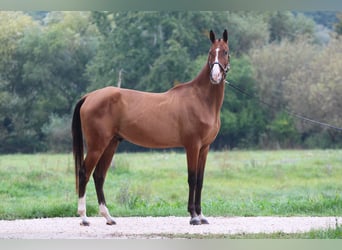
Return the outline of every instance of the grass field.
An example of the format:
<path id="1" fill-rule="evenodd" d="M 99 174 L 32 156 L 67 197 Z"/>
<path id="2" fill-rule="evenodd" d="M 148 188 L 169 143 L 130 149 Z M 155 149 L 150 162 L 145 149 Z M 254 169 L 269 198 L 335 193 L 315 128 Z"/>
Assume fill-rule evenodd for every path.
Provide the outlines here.
<path id="1" fill-rule="evenodd" d="M 292 151 L 236 151 L 210 152 L 207 162 L 202 199 L 202 209 L 207 216 L 269 216 L 273 215 L 282 216 L 342 216 L 342 150 L 294 150 Z M 187 216 L 187 199 L 188 191 L 185 153 L 159 151 L 147 153 L 118 153 L 106 178 L 105 190 L 108 206 L 113 216 L 165 216 L 169 215 Z M 0 155 L 0 174 L 1 178 L 0 193 L 0 219 L 31 218 L 65 216 L 76 216 L 77 198 L 75 191 L 73 158 L 71 154 L 49 154 L 21 155 Z M 90 216 L 98 214 L 97 200 L 93 181 L 90 180 L 87 190 L 87 209 Z"/>

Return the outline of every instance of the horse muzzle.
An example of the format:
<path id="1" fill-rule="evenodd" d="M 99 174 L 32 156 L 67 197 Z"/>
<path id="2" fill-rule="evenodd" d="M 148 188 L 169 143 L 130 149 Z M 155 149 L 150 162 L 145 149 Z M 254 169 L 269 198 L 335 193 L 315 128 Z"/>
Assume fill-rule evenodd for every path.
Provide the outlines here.
<path id="1" fill-rule="evenodd" d="M 226 64 L 228 65 L 225 67 L 223 67 L 220 63 L 216 62 L 212 64 L 210 68 L 211 68 L 210 73 L 210 81 L 214 84 L 219 84 L 221 83 L 224 78 L 225 80 L 226 75 L 230 68 L 230 64 Z"/>

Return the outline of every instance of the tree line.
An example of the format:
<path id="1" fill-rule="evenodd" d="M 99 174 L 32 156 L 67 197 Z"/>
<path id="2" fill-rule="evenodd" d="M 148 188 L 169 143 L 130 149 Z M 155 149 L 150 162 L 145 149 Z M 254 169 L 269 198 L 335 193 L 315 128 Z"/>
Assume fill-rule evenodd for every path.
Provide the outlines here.
<path id="1" fill-rule="evenodd" d="M 336 148 L 342 145 L 340 132 L 307 123 L 289 116 L 283 109 L 290 109 L 311 118 L 342 127 L 341 109 L 342 105 L 342 45 L 340 36 L 342 32 L 342 14 L 334 12 L 305 13 L 284 11 L 266 12 L 169 12 L 157 12 L 129 11 L 125 12 L 0 12 L 0 153 L 23 152 L 27 153 L 48 151 L 59 152 L 69 152 L 71 148 L 70 122 L 74 104 L 84 93 L 109 85 L 146 91 L 161 92 L 181 83 L 193 79 L 206 62 L 207 51 L 209 47 L 208 33 L 211 28 L 218 34 L 228 28 L 231 54 L 231 70 L 226 79 L 248 92 L 248 97 L 227 87 L 221 114 L 222 127 L 213 145 L 213 149 L 234 148 Z M 121 150 L 138 150 L 135 146 L 125 143 Z M 274 109 L 268 109 L 257 100 L 269 103 Z"/>

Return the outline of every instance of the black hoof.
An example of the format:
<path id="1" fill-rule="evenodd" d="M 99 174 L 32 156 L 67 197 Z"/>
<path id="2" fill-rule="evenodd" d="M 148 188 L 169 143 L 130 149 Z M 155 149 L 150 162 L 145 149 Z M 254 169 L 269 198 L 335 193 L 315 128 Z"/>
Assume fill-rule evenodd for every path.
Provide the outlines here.
<path id="1" fill-rule="evenodd" d="M 201 225 L 201 220 L 197 217 L 193 217 L 192 219 L 191 217 L 190 224 L 191 225 Z"/>
<path id="2" fill-rule="evenodd" d="M 113 220 L 109 221 L 108 220 L 106 224 L 109 225 L 116 225 L 116 222 Z"/>
<path id="3" fill-rule="evenodd" d="M 90 226 L 90 223 L 87 221 L 83 221 L 79 224 L 82 226 Z"/>
<path id="4" fill-rule="evenodd" d="M 204 218 L 203 218 L 200 220 L 201 224 L 209 224 L 208 220 Z"/>

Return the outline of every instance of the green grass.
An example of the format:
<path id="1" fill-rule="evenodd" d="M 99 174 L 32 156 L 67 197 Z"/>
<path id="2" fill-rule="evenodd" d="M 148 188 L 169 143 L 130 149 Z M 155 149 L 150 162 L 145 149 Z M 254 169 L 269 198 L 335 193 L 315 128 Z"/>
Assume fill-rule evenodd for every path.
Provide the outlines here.
<path id="1" fill-rule="evenodd" d="M 316 150 L 308 151 L 294 150 L 292 151 L 238 151 L 210 152 L 207 162 L 202 199 L 202 207 L 206 216 L 342 216 L 342 150 Z M 117 154 L 113 165 L 108 172 L 105 185 L 105 193 L 109 209 L 113 216 L 187 216 L 187 199 L 188 191 L 185 153 L 165 152 L 160 151 L 148 153 L 123 153 Z M 76 216 L 77 196 L 75 192 L 73 159 L 71 154 L 52 154 L 20 155 L 0 155 L 0 219 L 33 218 L 63 216 Z M 98 214 L 97 200 L 93 180 L 90 180 L 87 190 L 87 203 L 88 215 L 93 216 Z"/>
<path id="2" fill-rule="evenodd" d="M 151 235 L 151 237 L 169 238 L 176 239 L 342 239 L 342 229 L 340 225 L 336 229 L 332 228 L 324 230 L 313 230 L 308 232 L 302 233 L 290 233 L 278 232 L 267 234 L 268 233 L 248 234 L 232 234 L 234 235 L 226 234 L 167 234 Z"/>

